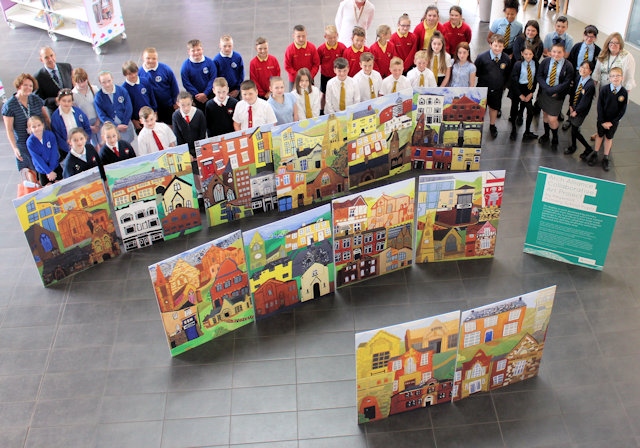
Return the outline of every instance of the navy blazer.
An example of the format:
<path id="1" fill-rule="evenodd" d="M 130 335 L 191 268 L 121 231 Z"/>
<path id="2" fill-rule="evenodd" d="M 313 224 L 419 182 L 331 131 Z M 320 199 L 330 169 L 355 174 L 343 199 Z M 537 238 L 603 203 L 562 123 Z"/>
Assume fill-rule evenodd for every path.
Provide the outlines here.
<path id="1" fill-rule="evenodd" d="M 556 83 L 552 88 L 548 85 L 546 80 L 552 65 L 551 67 L 552 58 L 548 57 L 542 61 L 536 74 L 536 79 L 540 87 L 540 91 L 550 96 L 556 95 L 556 99 L 562 99 L 569 93 L 572 82 L 574 78 L 574 70 L 573 66 L 569 61 L 565 59 L 562 67 L 559 73 L 556 74 Z"/>
<path id="2" fill-rule="evenodd" d="M 523 61 L 524 60 L 520 60 L 515 63 L 511 72 L 511 76 L 509 92 L 509 97 L 513 99 L 518 99 L 520 95 L 527 95 L 531 92 L 535 91 L 537 86 L 537 82 L 536 75 L 539 70 L 539 63 L 535 59 L 531 61 L 535 62 L 534 63 L 535 71 L 533 81 L 533 87 L 531 91 L 528 90 L 526 85 L 521 85 L 519 81 L 521 68 Z"/>
<path id="3" fill-rule="evenodd" d="M 477 87 L 488 87 L 488 94 L 499 90 L 503 90 L 507 85 L 509 80 L 509 76 L 511 72 L 511 65 L 510 58 L 503 52 L 500 59 L 497 63 L 491 58 L 489 50 L 479 54 L 474 63 L 476 66 L 476 75 L 478 80 Z"/>
<path id="4" fill-rule="evenodd" d="M 574 45 L 570 51 L 568 59 L 572 64 L 576 72 L 578 71 L 580 64 L 581 66 L 582 61 L 577 61 L 580 50 L 582 46 L 583 42 L 579 42 Z M 597 44 L 595 47 L 593 58 L 590 62 L 591 70 L 593 71 L 595 67 L 599 53 L 600 53 L 601 49 Z"/>
<path id="5" fill-rule="evenodd" d="M 616 126 L 626 111 L 628 100 L 628 92 L 622 85 L 615 94 L 615 96 L 611 90 L 610 84 L 606 84 L 600 88 L 597 105 L 597 123 L 611 122 Z"/>
<path id="6" fill-rule="evenodd" d="M 571 89 L 569 102 L 572 107 L 576 111 L 578 116 L 586 117 L 590 110 L 595 93 L 595 82 L 590 78 L 584 85 L 575 106 L 573 106 L 573 99 L 581 78 L 579 73 L 577 73 Z"/>

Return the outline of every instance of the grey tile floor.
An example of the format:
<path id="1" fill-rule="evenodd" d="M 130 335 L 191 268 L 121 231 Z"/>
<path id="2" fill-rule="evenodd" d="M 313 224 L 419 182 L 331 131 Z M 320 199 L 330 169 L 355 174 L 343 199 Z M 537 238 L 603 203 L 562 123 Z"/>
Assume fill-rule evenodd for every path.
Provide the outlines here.
<path id="1" fill-rule="evenodd" d="M 483 146 L 482 169 L 507 169 L 507 185 L 496 257 L 490 260 L 419 266 L 354 287 L 248 327 L 173 359 L 169 356 L 146 266 L 232 230 L 228 228 L 207 229 L 189 237 L 125 255 L 46 290 L 41 285 L 10 202 L 15 195 L 18 178 L 3 129 L 0 139 L 0 199 L 4 212 L 0 220 L 0 447 L 158 447 L 227 446 L 297 448 L 364 447 L 631 447 L 640 445 L 640 289 L 638 285 L 640 232 L 640 155 L 638 148 L 640 108 L 632 103 L 615 140 L 612 170 L 608 173 L 532 143 L 509 142 L 506 117 L 499 121 L 499 137 Z M 557 283 L 558 293 L 539 377 L 500 391 L 399 416 L 374 424 L 358 427 L 355 406 L 354 332 L 481 304 Z M 130 58 L 139 61 L 143 47 L 157 46 L 161 58 L 177 71 L 186 54 L 186 40 L 200 38 L 211 56 L 221 33 L 231 33 L 245 59 L 253 57 L 253 40 L 261 34 L 270 39 L 272 53 L 281 57 L 295 23 L 306 23 L 312 41 L 320 42 L 324 23 L 331 23 L 338 0 L 274 0 L 212 1 L 123 0 L 128 40 L 108 43 L 99 57 L 87 45 L 64 38 L 53 44 L 59 60 L 82 66 L 95 75 L 100 67 L 120 74 L 120 64 Z M 541 165 L 624 182 L 628 187 L 604 272 L 585 270 L 522 253 L 536 169 Z M 12 30 L 0 23 L 0 77 L 12 94 L 11 82 L 20 71 L 36 72 L 39 46 L 51 44 L 46 33 L 23 26 Z M 423 11 L 423 2 L 376 0 L 376 23 L 394 24 L 401 12 L 408 12 L 416 23 Z M 478 22 L 476 1 L 462 0 L 465 15 L 474 30 L 473 54 L 484 50 L 487 24 Z M 570 32 L 579 37 L 584 24 L 572 22 Z M 245 229 L 262 224 L 265 218 L 240 223 Z M 550 30 L 551 16 L 543 18 L 542 30 Z M 440 2 L 441 14 L 446 16 L 450 3 Z M 501 8 L 494 1 L 493 18 Z M 532 9 L 520 18 L 533 17 Z"/>

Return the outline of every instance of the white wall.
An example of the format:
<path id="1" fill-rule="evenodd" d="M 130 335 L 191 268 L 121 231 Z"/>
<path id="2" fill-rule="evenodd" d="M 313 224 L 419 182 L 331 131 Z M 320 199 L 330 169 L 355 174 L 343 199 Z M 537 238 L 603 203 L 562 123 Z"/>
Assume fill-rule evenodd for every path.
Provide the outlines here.
<path id="1" fill-rule="evenodd" d="M 609 34 L 613 32 L 618 32 L 625 36 L 626 34 L 628 18 L 630 13 L 633 0 L 569 0 L 568 15 L 577 19 L 587 24 L 595 24 L 602 33 Z M 568 0 L 558 0 L 559 6 Z"/>

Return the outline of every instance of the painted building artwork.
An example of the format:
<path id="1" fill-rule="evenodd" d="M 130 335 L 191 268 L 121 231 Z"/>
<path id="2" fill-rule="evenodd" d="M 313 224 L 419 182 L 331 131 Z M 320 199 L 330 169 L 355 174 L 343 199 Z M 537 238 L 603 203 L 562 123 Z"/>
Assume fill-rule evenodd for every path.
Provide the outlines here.
<path id="1" fill-rule="evenodd" d="M 494 171 L 447 173 L 438 175 L 420 176 L 418 183 L 418 191 L 416 229 L 417 240 L 416 247 L 416 262 L 419 263 L 493 257 L 495 253 L 500 212 L 504 188 L 505 170 Z"/>
<path id="2" fill-rule="evenodd" d="M 415 179 L 409 179 L 334 200 L 332 204 L 334 259 L 336 274 L 336 286 L 340 287 L 411 266 L 414 261 L 414 217 Z"/>
<path id="3" fill-rule="evenodd" d="M 254 313 L 250 295 L 247 268 L 240 230 L 207 243 L 150 266 L 149 271 L 172 357 L 177 355 L 248 324 L 254 321 Z"/>
<path id="4" fill-rule="evenodd" d="M 103 183 L 97 168 L 90 170 L 47 186 L 13 201 L 20 222 L 42 280 L 45 287 L 120 254 L 120 246 L 115 232 L 114 223 Z"/>
<path id="5" fill-rule="evenodd" d="M 158 152 L 126 160 L 105 166 L 105 171 L 115 213 L 115 217 L 124 249 L 128 251 L 148 246 L 160 241 L 171 239 L 201 230 L 201 221 L 191 164 L 191 158 L 186 144 Z"/>
<path id="6" fill-rule="evenodd" d="M 411 161 L 413 169 L 420 170 L 449 171 L 477 171 L 480 166 L 481 145 L 487 93 L 487 88 L 460 88 L 446 87 L 444 88 L 423 88 L 414 93 L 413 102 L 415 106 L 413 129 L 410 145 Z"/>
<path id="7" fill-rule="evenodd" d="M 196 143 L 196 155 L 202 179 L 203 198 L 209 226 L 214 226 L 250 216 L 254 213 L 276 209 L 277 204 L 275 179 L 272 158 L 272 143 L 270 126 L 263 126 L 205 139 Z"/>
<path id="8" fill-rule="evenodd" d="M 244 245 L 249 266 L 249 281 L 257 320 L 286 308 L 324 296 L 334 291 L 333 240 L 332 234 L 330 205 L 326 204 L 308 211 L 300 213 L 258 228 L 243 232 Z"/>
<path id="9" fill-rule="evenodd" d="M 531 378 L 538 374 L 555 294 L 556 285 L 478 308 L 462 312 L 460 325 L 459 346 L 453 390 L 454 400 L 460 400 L 476 393 L 489 391 Z"/>
<path id="10" fill-rule="evenodd" d="M 356 355 L 356 377 L 358 422 L 363 423 L 380 420 L 399 413 L 421 409 L 432 405 L 451 402 L 459 334 L 460 310 L 449 313 L 383 328 L 359 333 L 355 335 Z"/>

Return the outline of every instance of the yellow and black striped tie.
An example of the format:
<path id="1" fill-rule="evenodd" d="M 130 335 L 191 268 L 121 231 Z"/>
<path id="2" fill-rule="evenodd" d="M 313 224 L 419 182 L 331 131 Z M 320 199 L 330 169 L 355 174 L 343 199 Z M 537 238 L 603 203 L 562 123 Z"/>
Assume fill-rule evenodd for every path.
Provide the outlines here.
<path id="1" fill-rule="evenodd" d="M 587 45 L 583 60 L 584 61 L 582 62 L 590 60 L 589 59 L 589 48 Z"/>
<path id="2" fill-rule="evenodd" d="M 554 64 L 551 70 L 549 77 L 549 86 L 551 87 L 555 86 L 556 82 L 557 69 L 558 61 L 554 61 Z"/>
<path id="3" fill-rule="evenodd" d="M 579 83 L 573 98 L 573 104 L 574 108 L 576 106 L 580 95 L 582 91 L 582 85 L 583 84 Z"/>
<path id="4" fill-rule="evenodd" d="M 506 49 L 509 45 L 509 44 L 511 33 L 511 24 L 509 23 L 506 28 L 504 35 L 503 44 L 504 42 L 504 46 Z"/>
<path id="5" fill-rule="evenodd" d="M 370 98 L 372 99 L 376 98 L 375 90 L 374 88 L 374 84 L 371 77 L 369 77 L 369 78 Z"/>
<path id="6" fill-rule="evenodd" d="M 533 88 L 533 74 L 531 68 L 531 63 L 527 63 L 527 87 L 530 92 Z"/>

